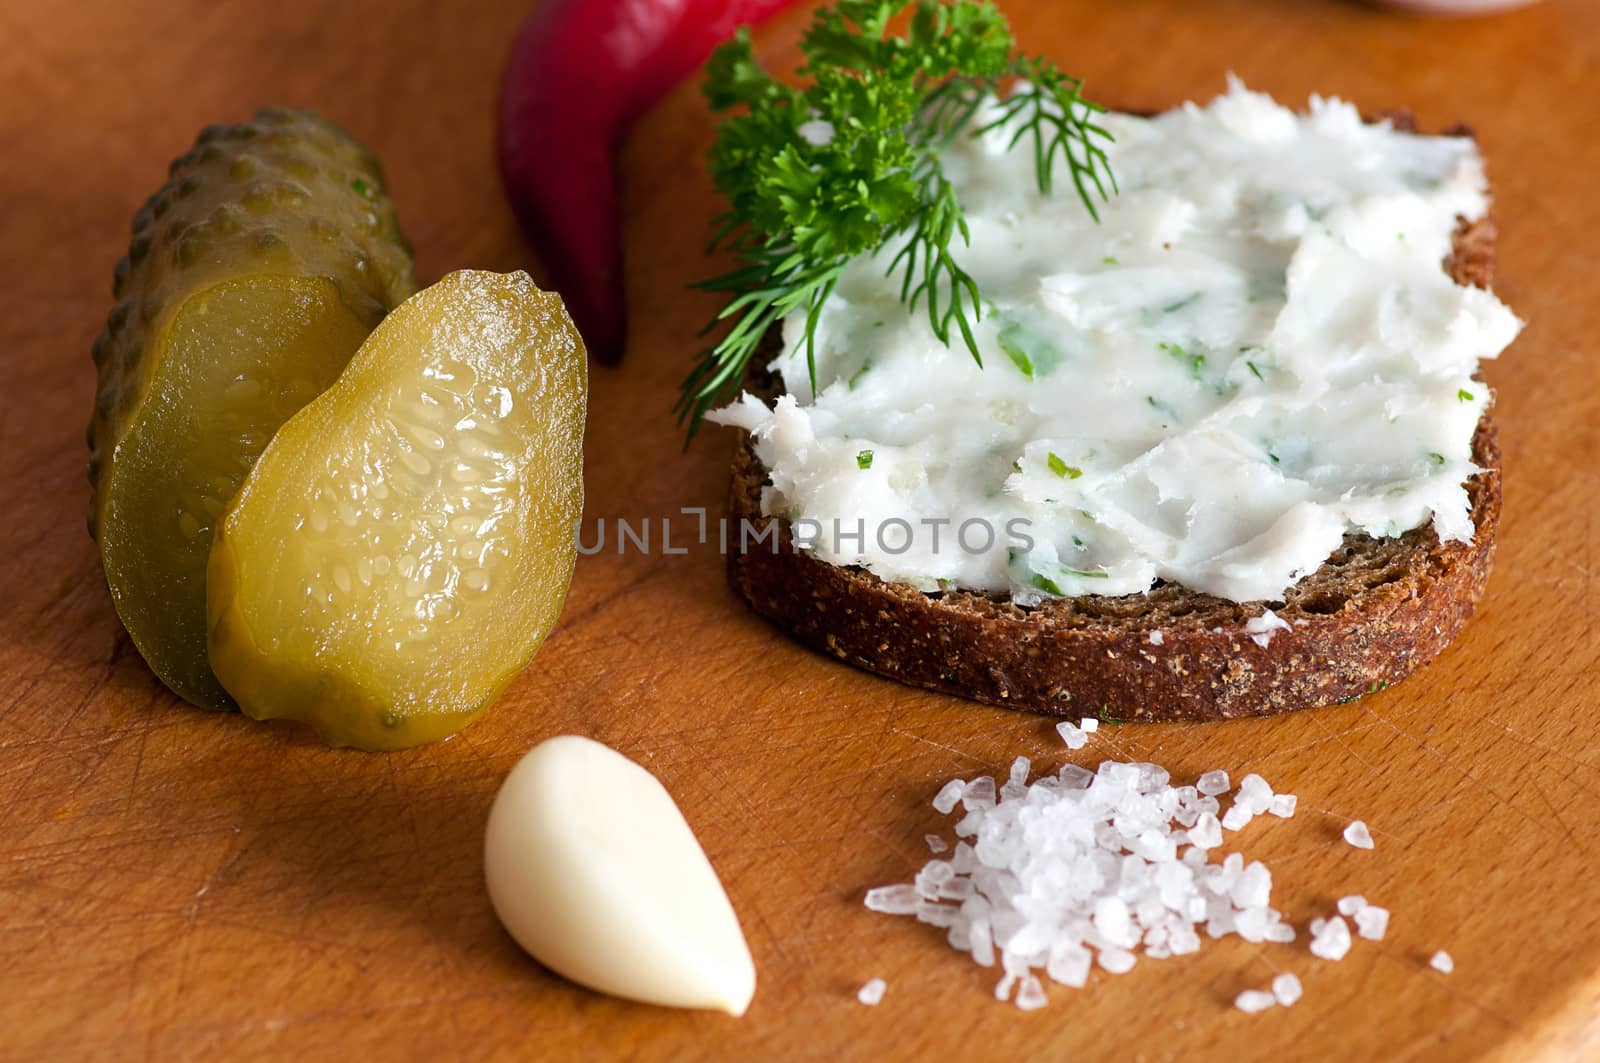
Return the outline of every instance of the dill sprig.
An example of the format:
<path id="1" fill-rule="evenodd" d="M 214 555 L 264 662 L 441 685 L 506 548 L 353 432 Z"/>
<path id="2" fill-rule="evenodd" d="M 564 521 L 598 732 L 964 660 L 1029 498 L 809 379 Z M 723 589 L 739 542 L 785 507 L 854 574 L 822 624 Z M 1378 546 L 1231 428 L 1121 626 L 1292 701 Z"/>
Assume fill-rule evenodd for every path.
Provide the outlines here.
<path id="1" fill-rule="evenodd" d="M 971 243 L 964 212 L 941 165 L 942 151 L 958 137 L 1008 128 L 1012 146 L 1029 141 L 1040 192 L 1051 194 L 1057 169 L 1063 162 L 1087 210 L 1097 219 L 1095 201 L 1116 189 L 1102 144 L 1111 137 L 1094 119 L 1103 109 L 1081 96 L 1081 83 L 1044 58 L 1017 54 L 1009 25 L 991 3 L 974 0 L 843 0 L 818 12 L 802 43 L 804 88 L 780 84 L 756 62 L 747 31 L 718 48 L 708 63 L 704 92 L 714 112 L 725 114 L 709 157 L 712 179 L 729 204 L 709 250 L 730 250 L 738 265 L 695 286 L 729 296 L 705 333 L 729 323 L 684 382 L 676 410 L 691 437 L 707 411 L 735 393 L 767 330 L 794 312 L 804 312 L 807 365 L 815 388 L 815 332 L 820 312 L 850 260 L 900 244 L 887 269 L 912 312 L 923 305 L 934 334 L 947 345 L 956 333 L 981 366 L 973 327 L 984 307 L 977 283 L 961 266 L 952 247 Z M 982 106 L 1010 78 L 1021 79 L 991 122 L 973 128 Z M 905 32 L 891 35 L 891 23 L 910 8 Z"/>

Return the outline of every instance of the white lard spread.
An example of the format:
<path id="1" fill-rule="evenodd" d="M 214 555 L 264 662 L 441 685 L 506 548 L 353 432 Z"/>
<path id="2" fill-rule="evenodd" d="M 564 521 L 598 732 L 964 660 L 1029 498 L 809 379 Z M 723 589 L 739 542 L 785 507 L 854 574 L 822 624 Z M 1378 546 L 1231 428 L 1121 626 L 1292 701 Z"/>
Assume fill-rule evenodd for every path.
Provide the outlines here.
<path id="1" fill-rule="evenodd" d="M 1107 114 L 1110 160 L 1120 189 L 1093 220 L 1065 179 L 1048 198 L 1037 191 L 1027 141 L 1008 151 L 1003 130 L 957 142 L 943 158 L 971 226 L 971 246 L 954 248 L 987 304 L 976 328 L 982 369 L 959 340 L 947 347 L 933 335 L 923 308 L 909 312 L 884 274 L 893 252 L 849 264 L 816 329 L 816 391 L 808 377 L 801 319 L 785 321 L 786 355 L 774 363 L 787 391 L 772 407 L 747 394 L 711 419 L 749 429 L 771 478 L 762 508 L 791 520 L 817 557 L 930 591 L 951 587 L 1007 594 L 1023 605 L 1059 595 L 1144 593 L 1158 578 L 1238 601 L 1271 600 L 1325 560 L 1349 530 L 1392 537 L 1431 521 L 1442 540 L 1470 540 L 1474 532 L 1464 482 L 1475 473 L 1470 442 L 1491 394 L 1473 374 L 1514 340 L 1521 323 L 1493 294 L 1453 283 L 1442 268 L 1459 218 L 1479 219 L 1489 205 L 1481 159 L 1471 139 L 1411 135 L 1363 122 L 1349 103 L 1314 98 L 1303 117 L 1234 82 L 1222 97 L 1149 118 Z"/>

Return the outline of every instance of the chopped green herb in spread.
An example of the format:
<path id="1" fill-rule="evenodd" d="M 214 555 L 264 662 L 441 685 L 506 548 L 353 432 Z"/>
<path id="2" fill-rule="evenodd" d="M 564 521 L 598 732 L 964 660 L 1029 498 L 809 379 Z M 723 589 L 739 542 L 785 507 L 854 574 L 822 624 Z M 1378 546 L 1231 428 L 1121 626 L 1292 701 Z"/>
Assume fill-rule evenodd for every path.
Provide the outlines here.
<path id="1" fill-rule="evenodd" d="M 1058 367 L 1064 357 L 1061 351 L 1044 338 L 1030 332 L 1017 322 L 1011 322 L 1001 329 L 997 336 L 997 343 L 1024 376 L 1031 380 L 1037 375 L 1046 375 Z"/>
<path id="2" fill-rule="evenodd" d="M 1065 597 L 1065 592 L 1053 581 L 1040 573 L 1032 573 L 1029 582 L 1034 587 L 1056 596 Z"/>
<path id="3" fill-rule="evenodd" d="M 1042 574 L 1034 572 L 1030 574 L 1029 583 L 1036 588 L 1057 596 L 1063 597 L 1067 596 L 1058 583 Z M 1110 574 L 1102 570 L 1083 570 L 1062 566 L 1059 571 L 1065 575 L 1079 578 L 1092 579 L 1108 579 Z"/>
<path id="4" fill-rule="evenodd" d="M 1151 407 L 1175 424 L 1181 422 L 1181 418 L 1171 405 L 1152 396 L 1147 396 L 1147 402 Z"/>
<path id="5" fill-rule="evenodd" d="M 1054 452 L 1048 452 L 1047 462 L 1050 469 L 1058 476 L 1070 479 L 1076 479 L 1082 476 L 1082 469 L 1069 465 Z"/>
<path id="6" fill-rule="evenodd" d="M 874 454 L 873 450 L 860 450 L 856 457 L 856 462 L 859 468 L 863 470 L 871 468 L 873 462 Z"/>
<path id="7" fill-rule="evenodd" d="M 1103 570 L 1083 570 L 1071 568 L 1063 568 L 1062 571 L 1066 573 L 1080 578 L 1101 579 L 1109 578 L 1109 573 Z"/>
<path id="8" fill-rule="evenodd" d="M 1162 342 L 1158 344 L 1160 350 L 1187 366 L 1193 379 L 1197 381 L 1201 380 L 1206 361 L 1204 354 L 1192 354 L 1179 344 L 1171 342 Z"/>

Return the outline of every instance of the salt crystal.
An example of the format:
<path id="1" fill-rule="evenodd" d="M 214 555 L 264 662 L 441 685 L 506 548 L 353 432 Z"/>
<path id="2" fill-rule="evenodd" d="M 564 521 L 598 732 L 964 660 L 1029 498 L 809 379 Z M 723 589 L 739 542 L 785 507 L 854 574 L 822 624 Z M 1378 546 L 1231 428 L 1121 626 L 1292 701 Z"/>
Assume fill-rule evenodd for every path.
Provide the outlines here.
<path id="1" fill-rule="evenodd" d="M 973 921 L 969 931 L 970 941 L 970 951 L 975 962 L 984 967 L 993 966 L 995 961 L 990 925 L 987 919 L 981 917 Z"/>
<path id="2" fill-rule="evenodd" d="M 1355 820 L 1348 825 L 1343 832 L 1343 839 L 1353 847 L 1370 850 L 1374 848 L 1374 843 L 1367 825 L 1362 820 Z"/>
<path id="3" fill-rule="evenodd" d="M 1367 904 L 1365 898 L 1359 895 L 1349 895 L 1338 899 L 1337 908 L 1340 914 L 1346 916 L 1356 916 Z"/>
<path id="4" fill-rule="evenodd" d="M 1296 935 L 1294 927 L 1287 923 L 1277 923 L 1270 927 L 1266 934 L 1266 941 L 1278 943 L 1289 943 L 1295 941 Z"/>
<path id="5" fill-rule="evenodd" d="M 1096 844 L 1101 848 L 1118 854 L 1123 848 L 1123 836 L 1109 823 L 1102 822 L 1095 825 L 1093 831 Z"/>
<path id="6" fill-rule="evenodd" d="M 917 875 L 914 885 L 920 896 L 929 900 L 937 899 L 941 894 L 943 886 L 954 879 L 955 872 L 951 862 L 942 860 L 931 860 Z"/>
<path id="7" fill-rule="evenodd" d="M 1297 796 L 1293 794 L 1274 794 L 1267 812 L 1279 818 L 1291 818 L 1295 813 L 1297 806 Z"/>
<path id="8" fill-rule="evenodd" d="M 1179 911 L 1185 898 L 1190 894 L 1194 887 L 1194 872 L 1182 862 L 1169 861 L 1156 866 L 1153 876 L 1158 896 L 1165 907 L 1173 911 Z"/>
<path id="9" fill-rule="evenodd" d="M 996 1000 L 1003 1001 L 1008 1001 L 1017 981 L 1017 975 L 1007 972 L 996 985 L 993 992 Z"/>
<path id="10" fill-rule="evenodd" d="M 1188 835 L 1190 843 L 1200 849 L 1210 849 L 1221 845 L 1223 840 L 1222 829 L 1217 817 L 1210 813 L 1203 813 L 1197 819 L 1193 827 L 1189 828 Z"/>
<path id="11" fill-rule="evenodd" d="M 1079 727 L 1068 721 L 1061 721 L 1056 728 L 1067 747 L 1072 750 L 1082 749 L 1087 743 L 1087 734 Z"/>
<path id="12" fill-rule="evenodd" d="M 935 810 L 942 814 L 950 813 L 963 796 L 966 786 L 965 781 L 958 779 L 953 779 L 946 783 L 934 798 L 932 804 Z"/>
<path id="13" fill-rule="evenodd" d="M 865 897 L 865 905 L 868 909 L 888 914 L 911 914 L 916 913 L 918 902 L 922 899 L 913 885 L 894 885 L 868 890 Z"/>
<path id="14" fill-rule="evenodd" d="M 1236 922 L 1234 913 L 1228 909 L 1219 909 L 1211 912 L 1206 922 L 1205 928 L 1207 935 L 1213 939 L 1218 939 L 1236 931 Z"/>
<path id="15" fill-rule="evenodd" d="M 1136 954 L 1126 949 L 1113 947 L 1100 950 L 1098 957 L 1099 965 L 1108 972 L 1114 974 L 1122 974 L 1132 970 L 1136 963 Z"/>
<path id="16" fill-rule="evenodd" d="M 1289 972 L 1283 972 L 1274 977 L 1271 984 L 1272 994 L 1279 1005 L 1287 1007 L 1296 1003 L 1303 996 L 1303 988 L 1301 982 L 1297 976 Z"/>
<path id="17" fill-rule="evenodd" d="M 1031 767 L 1031 760 L 1024 756 L 1019 756 L 1014 760 L 1009 772 L 1009 781 L 1014 784 L 1021 784 L 1026 783 Z"/>
<path id="18" fill-rule="evenodd" d="M 1142 793 L 1154 793 L 1165 790 L 1170 782 L 1170 773 L 1158 765 L 1150 763 L 1136 764 L 1138 785 Z"/>
<path id="19" fill-rule="evenodd" d="M 1235 1008 L 1248 1013 L 1257 1013 L 1272 1007 L 1277 1003 L 1273 993 L 1251 989 L 1239 993 L 1235 1000 Z"/>
<path id="20" fill-rule="evenodd" d="M 1092 961 L 1092 956 L 1086 948 L 1072 942 L 1062 941 L 1053 946 L 1048 957 L 1046 970 L 1050 978 L 1060 984 L 1080 989 L 1086 984 Z"/>
<path id="21" fill-rule="evenodd" d="M 1271 873 L 1262 862 L 1257 861 L 1250 864 L 1239 876 L 1230 889 L 1230 895 L 1235 905 L 1241 908 L 1265 908 L 1270 899 L 1271 883 Z"/>
<path id="22" fill-rule="evenodd" d="M 1158 630 L 1153 630 L 1148 633 L 1146 638 L 1149 643 L 1156 646 L 1161 646 L 1164 642 L 1164 635 L 1162 631 Z"/>
<path id="23" fill-rule="evenodd" d="M 1354 919 L 1360 936 L 1370 940 L 1382 940 L 1386 933 L 1390 917 L 1389 910 L 1378 906 L 1368 905 L 1355 913 Z"/>
<path id="24" fill-rule="evenodd" d="M 1154 927 L 1161 923 L 1166 917 L 1167 908 L 1161 901 L 1158 896 L 1147 893 L 1138 900 L 1134 908 L 1135 916 L 1138 925 L 1134 928 L 1136 937 L 1140 926 Z"/>
<path id="25" fill-rule="evenodd" d="M 930 852 L 934 854 L 939 854 L 945 852 L 949 847 L 947 842 L 937 834 L 927 834 L 925 837 L 925 842 Z"/>
<path id="26" fill-rule="evenodd" d="M 1310 944 L 1310 951 L 1318 957 L 1332 961 L 1341 960 L 1348 952 L 1351 946 L 1351 938 L 1348 927 L 1342 917 L 1335 916 L 1325 921 L 1314 921 L 1313 926 L 1313 938 Z"/>
<path id="27" fill-rule="evenodd" d="M 1069 763 L 1063 765 L 1058 774 L 1058 778 L 1064 786 L 1070 789 L 1087 789 L 1096 775 L 1079 765 Z"/>
<path id="28" fill-rule="evenodd" d="M 1226 793 L 1230 787 L 1228 774 L 1220 769 L 1203 773 L 1197 781 L 1196 788 L 1200 794 L 1210 796 Z"/>
<path id="29" fill-rule="evenodd" d="M 967 782 L 961 801 L 963 808 L 970 812 L 993 808 L 996 803 L 996 786 L 993 777 L 983 776 Z"/>
<path id="30" fill-rule="evenodd" d="M 958 877 L 940 885 L 938 895 L 940 899 L 952 900 L 963 902 L 972 896 L 974 890 L 972 879 L 967 877 Z"/>
<path id="31" fill-rule="evenodd" d="M 858 992 L 857 999 L 862 1005 L 875 1006 L 882 1000 L 886 990 L 886 982 L 880 978 L 873 978 L 863 985 Z"/>
<path id="32" fill-rule="evenodd" d="M 1270 928 L 1266 908 L 1252 907 L 1240 911 L 1234 918 L 1234 929 L 1239 936 L 1248 942 L 1257 943 L 1264 941 Z"/>
<path id="33" fill-rule="evenodd" d="M 1136 850 L 1141 857 L 1156 862 L 1172 861 L 1176 856 L 1176 844 L 1169 835 L 1152 827 L 1142 833 L 1137 837 Z"/>
<path id="34" fill-rule="evenodd" d="M 1097 732 L 1099 726 L 1099 722 L 1098 718 L 1092 717 L 1085 717 L 1080 720 L 1079 728 L 1086 734 L 1091 734 Z"/>
<path id="35" fill-rule="evenodd" d="M 1037 977 L 1031 974 L 1022 977 L 1015 1001 L 1017 1007 L 1022 1010 L 1036 1010 L 1043 1007 L 1049 1002 L 1042 985 Z"/>
<path id="36" fill-rule="evenodd" d="M 1245 808 L 1252 816 L 1264 814 L 1270 807 L 1274 794 L 1266 780 L 1258 774 L 1250 773 L 1241 781 L 1236 801 L 1236 806 Z"/>
<path id="37" fill-rule="evenodd" d="M 1253 819 L 1253 813 L 1247 808 L 1236 803 L 1224 814 L 1221 820 L 1222 828 L 1229 831 L 1239 831 Z"/>
<path id="38" fill-rule="evenodd" d="M 1200 947 L 1200 938 L 1191 928 L 1181 926 L 1172 930 L 1169 934 L 1167 946 L 1174 956 L 1193 953 L 1198 951 Z"/>
<path id="39" fill-rule="evenodd" d="M 1453 958 L 1447 951 L 1441 950 L 1434 953 L 1429 962 L 1430 967 L 1446 975 L 1454 971 L 1454 966 Z"/>
<path id="40" fill-rule="evenodd" d="M 1094 908 L 1093 921 L 1095 929 L 1101 936 L 1114 945 L 1123 946 L 1132 945 L 1134 938 L 1132 923 L 1126 902 L 1120 896 L 1104 896 L 1097 901 Z"/>

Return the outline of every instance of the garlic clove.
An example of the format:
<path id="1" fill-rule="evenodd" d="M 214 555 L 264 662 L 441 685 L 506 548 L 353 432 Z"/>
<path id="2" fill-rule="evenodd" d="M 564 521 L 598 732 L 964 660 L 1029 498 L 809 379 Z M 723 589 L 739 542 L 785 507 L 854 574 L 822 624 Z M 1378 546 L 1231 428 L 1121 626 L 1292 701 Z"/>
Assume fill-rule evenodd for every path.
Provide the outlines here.
<path id="1" fill-rule="evenodd" d="M 491 809 L 485 840 L 485 872 L 492 906 L 512 937 L 539 962 L 575 982 L 617 996 L 666 1006 L 717 1009 L 738 1017 L 746 1011 L 756 987 L 753 960 L 726 891 L 677 806 L 662 784 L 644 768 L 596 741 L 571 735 L 552 738 L 533 748 L 508 775 Z"/>

